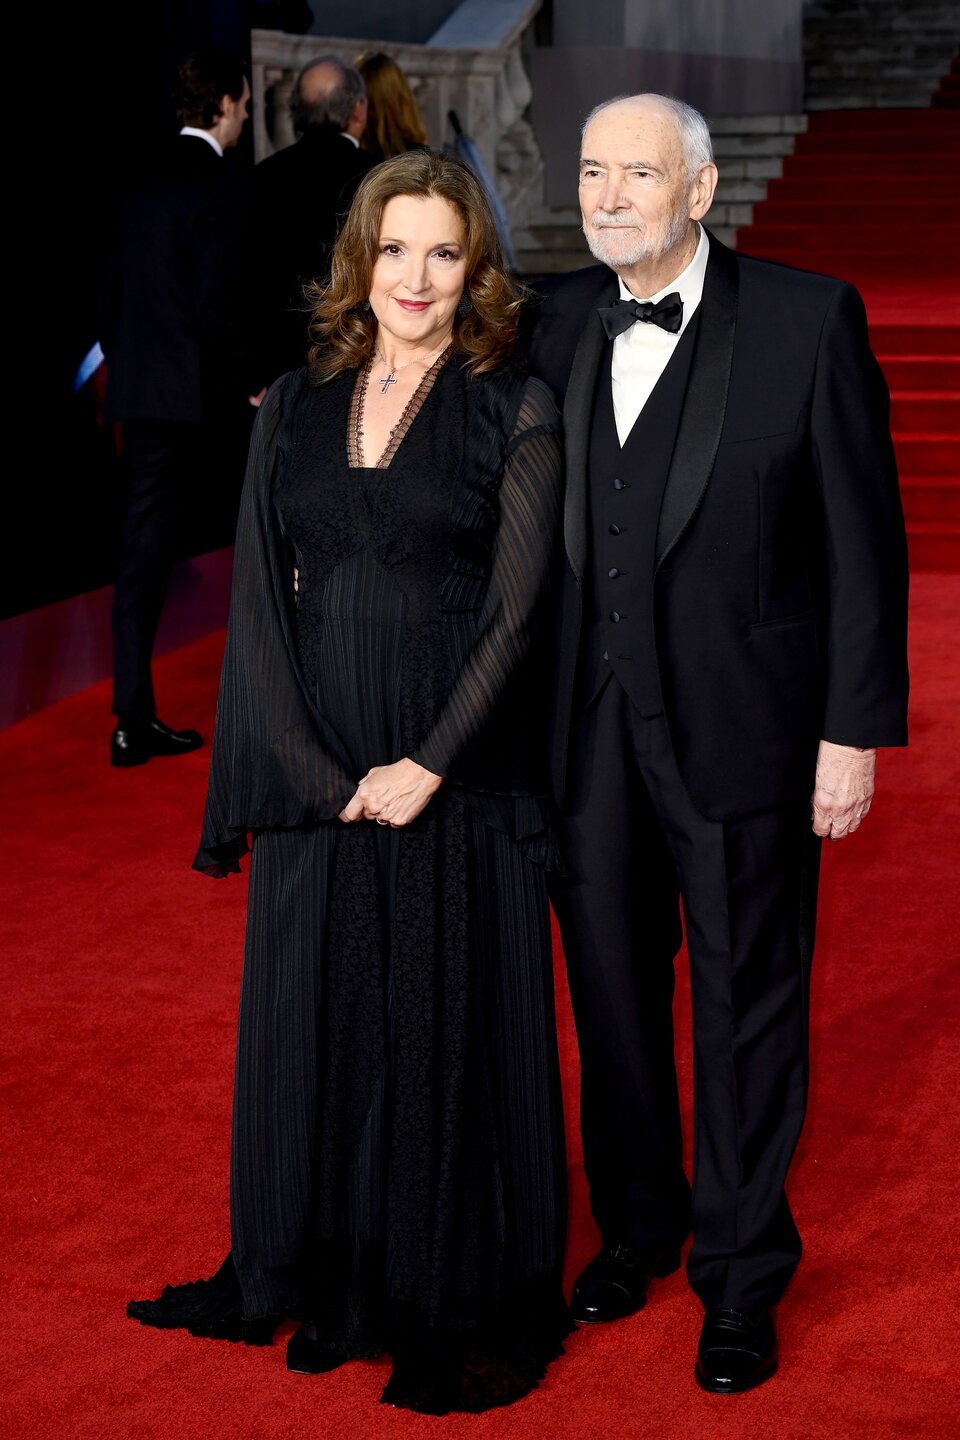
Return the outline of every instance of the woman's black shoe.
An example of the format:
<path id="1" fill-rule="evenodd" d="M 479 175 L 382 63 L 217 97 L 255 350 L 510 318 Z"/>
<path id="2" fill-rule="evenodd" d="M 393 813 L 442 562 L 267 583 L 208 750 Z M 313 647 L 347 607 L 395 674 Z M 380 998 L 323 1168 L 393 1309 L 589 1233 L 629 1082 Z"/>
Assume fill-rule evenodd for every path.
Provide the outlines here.
<path id="1" fill-rule="evenodd" d="M 195 1336 L 261 1346 L 272 1344 L 272 1336 L 283 1318 L 278 1315 L 244 1319 L 242 1296 L 231 1255 L 228 1256 L 214 1277 L 177 1286 L 166 1286 L 158 1299 L 130 1301 L 127 1307 L 127 1315 L 141 1324 L 163 1329 L 184 1329 Z"/>
<path id="2" fill-rule="evenodd" d="M 346 1351 L 321 1343 L 317 1336 L 316 1327 L 308 1322 L 304 1322 L 290 1338 L 287 1345 L 286 1360 L 287 1369 L 298 1373 L 311 1374 L 322 1374 L 337 1368 L 350 1358 Z"/>
<path id="3" fill-rule="evenodd" d="M 776 1372 L 778 1360 L 776 1333 L 771 1313 L 767 1309 L 745 1310 L 731 1308 L 719 1308 L 707 1310 L 699 1344 L 695 1375 L 700 1388 L 713 1393 L 741 1393 L 761 1384 Z"/>
<path id="4" fill-rule="evenodd" d="M 680 1264 L 680 1250 L 675 1247 L 653 1247 L 640 1250 L 621 1245 L 604 1247 L 585 1268 L 575 1283 L 571 1303 L 571 1314 L 577 1323 L 595 1323 L 625 1318 L 644 1307 L 650 1280 L 655 1277 L 664 1277 L 676 1271 Z"/>

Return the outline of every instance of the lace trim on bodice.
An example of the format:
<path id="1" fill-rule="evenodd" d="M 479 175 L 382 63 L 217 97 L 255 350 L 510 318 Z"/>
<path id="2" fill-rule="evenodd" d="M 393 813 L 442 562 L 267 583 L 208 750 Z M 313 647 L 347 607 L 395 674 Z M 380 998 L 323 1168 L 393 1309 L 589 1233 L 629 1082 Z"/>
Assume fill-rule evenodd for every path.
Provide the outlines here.
<path id="1" fill-rule="evenodd" d="M 349 467 L 358 469 L 367 468 L 384 469 L 388 468 L 405 436 L 429 395 L 444 365 L 452 353 L 453 346 L 449 344 L 424 374 L 419 384 L 407 403 L 397 423 L 391 430 L 387 445 L 374 466 L 366 467 L 363 456 L 362 429 L 365 398 L 374 357 L 359 369 L 351 398 L 347 430 L 347 454 Z"/>

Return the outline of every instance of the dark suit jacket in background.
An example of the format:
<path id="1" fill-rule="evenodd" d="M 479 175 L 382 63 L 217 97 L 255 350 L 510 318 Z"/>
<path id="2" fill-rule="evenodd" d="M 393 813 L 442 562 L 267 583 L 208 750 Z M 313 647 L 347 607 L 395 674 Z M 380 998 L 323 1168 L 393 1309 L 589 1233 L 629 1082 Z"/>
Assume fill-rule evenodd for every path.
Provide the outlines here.
<path id="1" fill-rule="evenodd" d="M 230 156 L 221 157 L 200 137 L 177 136 L 121 203 L 113 248 L 99 307 L 100 341 L 108 362 L 106 410 L 110 420 L 205 422 L 225 404 L 241 402 L 261 387 L 252 335 L 252 298 L 249 273 L 247 183 Z"/>
<path id="2" fill-rule="evenodd" d="M 307 324 L 303 296 L 304 284 L 327 275 L 331 248 L 360 181 L 375 162 L 342 134 L 330 128 L 313 126 L 294 144 L 261 161 L 252 174 L 255 230 L 255 260 L 260 304 L 260 343 L 263 367 L 269 381 L 304 363 L 307 345 Z"/>
<path id="3" fill-rule="evenodd" d="M 657 654 L 666 713 L 679 768 L 694 805 L 709 819 L 726 819 L 809 796 L 819 739 L 866 747 L 906 743 L 906 542 L 889 425 L 889 393 L 869 346 L 864 306 L 855 288 L 841 281 L 734 254 L 711 236 L 695 353 L 659 519 L 652 584 Z M 583 593 L 590 553 L 587 483 L 591 412 L 606 338 L 596 312 L 619 295 L 616 275 L 602 265 L 563 278 L 538 308 L 530 351 L 531 370 L 550 385 L 563 408 L 567 466 L 564 575 L 559 623 L 552 754 L 555 791 L 562 797 L 584 619 Z"/>

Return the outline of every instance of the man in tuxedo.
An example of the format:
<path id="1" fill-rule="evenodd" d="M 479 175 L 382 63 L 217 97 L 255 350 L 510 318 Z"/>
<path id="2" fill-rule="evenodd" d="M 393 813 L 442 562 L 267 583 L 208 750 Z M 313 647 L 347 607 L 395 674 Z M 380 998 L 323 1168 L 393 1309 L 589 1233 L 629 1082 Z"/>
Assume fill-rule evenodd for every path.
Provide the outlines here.
<path id="1" fill-rule="evenodd" d="M 238 143 L 246 119 L 250 90 L 241 62 L 227 55 L 191 56 L 179 66 L 176 102 L 182 129 L 121 203 L 114 248 L 99 306 L 100 336 L 108 367 L 106 415 L 121 423 L 126 480 L 126 503 L 112 612 L 115 728 L 111 740 L 111 763 L 126 768 L 156 757 L 189 753 L 204 742 L 196 730 L 174 730 L 157 718 L 151 671 L 152 651 L 177 546 L 178 529 L 184 503 L 211 489 L 214 479 L 207 464 L 236 471 L 239 487 L 248 432 L 242 428 L 263 393 L 248 335 L 250 306 L 243 262 L 247 214 L 245 184 L 223 153 Z"/>
<path id="2" fill-rule="evenodd" d="M 253 190 L 257 261 L 261 298 L 261 341 L 264 371 L 270 380 L 305 363 L 308 338 L 304 286 L 326 276 L 332 245 L 362 177 L 373 167 L 373 159 L 358 145 L 367 125 L 367 103 L 363 80 L 357 70 L 333 56 L 325 56 L 305 67 L 297 82 L 294 118 L 300 140 L 260 162 L 255 169 Z"/>
<path id="3" fill-rule="evenodd" d="M 529 358 L 563 405 L 567 466 L 564 572 L 558 631 L 552 755 L 566 877 L 556 896 L 581 1050 L 584 1160 L 603 1248 L 578 1279 L 572 1307 L 579 1322 L 615 1319 L 642 1307 L 651 1278 L 672 1272 L 692 1228 L 687 1277 L 705 1308 L 695 1376 L 709 1392 L 744 1391 L 770 1377 L 778 1362 L 773 1313 L 802 1251 L 783 1187 L 806 1107 L 808 991 L 821 837 L 849 837 L 865 818 L 873 792 L 876 747 L 906 744 L 906 547 L 884 382 L 869 348 L 864 305 L 850 284 L 731 253 L 702 227 L 718 181 L 707 126 L 695 110 L 665 97 L 642 95 L 599 106 L 583 129 L 579 192 L 585 233 L 598 265 L 564 278 L 540 306 Z M 691 969 L 694 1042 L 694 1167 L 692 1192 L 683 1168 L 671 1014 L 674 959 L 682 942 L 678 898 L 682 898 Z"/>

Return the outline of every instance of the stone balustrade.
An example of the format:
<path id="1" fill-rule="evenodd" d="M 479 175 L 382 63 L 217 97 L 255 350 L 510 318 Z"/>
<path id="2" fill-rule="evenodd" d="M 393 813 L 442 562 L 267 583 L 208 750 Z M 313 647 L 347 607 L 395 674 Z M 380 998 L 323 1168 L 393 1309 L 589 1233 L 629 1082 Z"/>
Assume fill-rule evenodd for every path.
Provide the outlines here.
<path id="1" fill-rule="evenodd" d="M 473 139 L 499 192 L 512 225 L 521 227 L 543 204 L 543 158 L 526 113 L 532 96 L 524 56 L 532 41 L 531 24 L 543 0 L 465 0 L 425 45 L 254 30 L 252 34 L 252 75 L 255 154 L 257 161 L 295 141 L 290 104 L 297 76 L 306 63 L 324 54 L 334 54 L 351 63 L 359 53 L 376 49 L 391 55 L 402 69 L 416 97 L 431 144 L 437 148 L 452 145 L 454 137 L 447 113 L 455 110 L 464 131 Z"/>

